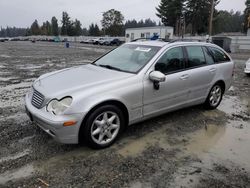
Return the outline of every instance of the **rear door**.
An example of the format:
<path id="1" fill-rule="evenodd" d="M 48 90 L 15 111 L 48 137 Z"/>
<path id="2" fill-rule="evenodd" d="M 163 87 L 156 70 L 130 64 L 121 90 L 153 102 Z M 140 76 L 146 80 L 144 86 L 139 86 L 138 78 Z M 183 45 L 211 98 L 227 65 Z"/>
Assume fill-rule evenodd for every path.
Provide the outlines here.
<path id="1" fill-rule="evenodd" d="M 187 60 L 186 69 L 189 76 L 188 84 L 189 86 L 188 94 L 188 98 L 189 102 L 199 103 L 206 99 L 207 91 L 212 86 L 213 80 L 216 74 L 217 69 L 213 59 L 212 55 L 206 47 L 198 46 L 186 46 L 185 49 Z"/>
<path id="2" fill-rule="evenodd" d="M 213 55 L 216 66 L 216 81 L 221 80 L 225 82 L 226 88 L 224 89 L 228 90 L 231 85 L 233 77 L 234 65 L 234 63 L 224 51 L 218 47 L 212 46 L 208 48 L 212 54 Z"/>

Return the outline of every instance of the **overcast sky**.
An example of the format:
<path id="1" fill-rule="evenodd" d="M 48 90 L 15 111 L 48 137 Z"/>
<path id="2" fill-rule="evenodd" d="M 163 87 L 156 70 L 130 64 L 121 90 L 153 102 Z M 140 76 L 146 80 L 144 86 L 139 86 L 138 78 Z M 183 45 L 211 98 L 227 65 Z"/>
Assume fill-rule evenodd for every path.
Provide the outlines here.
<path id="1" fill-rule="evenodd" d="M 84 27 L 88 27 L 92 22 L 97 23 L 100 25 L 100 21 L 102 17 L 102 13 L 112 8 L 116 9 L 122 12 L 126 19 L 141 19 L 150 18 L 156 21 L 159 21 L 155 14 L 155 7 L 159 5 L 160 0 L 0 0 L 0 26 L 4 27 L 9 26 L 26 27 L 30 26 L 33 21 L 37 19 L 40 25 L 46 20 L 50 20 L 52 16 L 56 16 L 60 21 L 62 11 L 67 11 L 72 19 L 76 18 L 80 20 Z M 242 11 L 246 8 L 244 4 L 245 0 L 221 0 L 221 3 L 217 7 L 217 9 L 229 10 L 233 9 L 235 11 Z"/>

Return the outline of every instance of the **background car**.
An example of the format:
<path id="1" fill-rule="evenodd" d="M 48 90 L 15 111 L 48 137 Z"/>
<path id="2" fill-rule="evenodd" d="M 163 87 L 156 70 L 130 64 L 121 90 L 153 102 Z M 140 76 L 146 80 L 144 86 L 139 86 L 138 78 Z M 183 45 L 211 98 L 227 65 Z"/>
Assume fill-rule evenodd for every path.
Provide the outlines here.
<path id="1" fill-rule="evenodd" d="M 250 58 L 246 63 L 244 71 L 249 77 L 250 75 Z"/>
<path id="2" fill-rule="evenodd" d="M 106 40 L 102 43 L 105 45 L 110 46 L 118 46 L 122 44 L 122 41 L 118 40 L 120 39 L 115 38 L 113 39 L 111 38 Z"/>
<path id="3" fill-rule="evenodd" d="M 93 44 L 96 45 L 103 45 L 103 44 L 105 40 L 105 38 L 95 38 L 97 39 L 93 39 Z"/>

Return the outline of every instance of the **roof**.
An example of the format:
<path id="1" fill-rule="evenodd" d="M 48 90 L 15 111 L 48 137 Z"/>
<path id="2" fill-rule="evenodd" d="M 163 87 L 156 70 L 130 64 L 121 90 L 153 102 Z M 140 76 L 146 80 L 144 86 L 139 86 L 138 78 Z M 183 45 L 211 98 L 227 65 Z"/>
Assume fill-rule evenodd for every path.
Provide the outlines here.
<path id="1" fill-rule="evenodd" d="M 189 45 L 200 45 L 204 46 L 207 45 L 205 46 L 211 45 L 209 46 L 214 46 L 214 44 L 205 42 L 193 42 L 177 41 L 172 42 L 156 41 L 138 41 L 134 42 L 130 42 L 126 44 L 142 45 L 149 46 L 161 47 L 161 48 L 168 45 L 169 47 L 179 45 L 184 45 L 182 44 Z"/>
<path id="2" fill-rule="evenodd" d="M 144 27 L 132 28 L 128 28 L 125 30 L 138 30 L 153 29 L 173 29 L 173 27 L 169 26 L 155 26 L 151 27 Z"/>

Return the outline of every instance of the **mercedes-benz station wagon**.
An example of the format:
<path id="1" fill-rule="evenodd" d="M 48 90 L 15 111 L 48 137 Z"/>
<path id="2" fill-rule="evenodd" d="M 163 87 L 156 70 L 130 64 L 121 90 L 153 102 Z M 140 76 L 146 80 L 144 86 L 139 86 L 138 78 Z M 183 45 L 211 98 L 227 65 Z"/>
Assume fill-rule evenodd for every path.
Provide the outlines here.
<path id="1" fill-rule="evenodd" d="M 32 121 L 56 140 L 61 143 L 72 144 L 76 144 L 83 141 L 93 148 L 104 148 L 109 146 L 115 142 L 126 126 L 172 111 L 194 105 L 203 104 L 208 109 L 215 109 L 220 103 L 224 94 L 230 87 L 232 80 L 234 64 L 229 55 L 222 49 L 214 44 L 197 42 L 180 42 L 143 41 L 137 42 L 127 43 L 113 50 L 90 64 L 65 69 L 49 73 L 41 76 L 33 83 L 31 91 L 27 94 L 25 100 L 27 113 Z"/>

